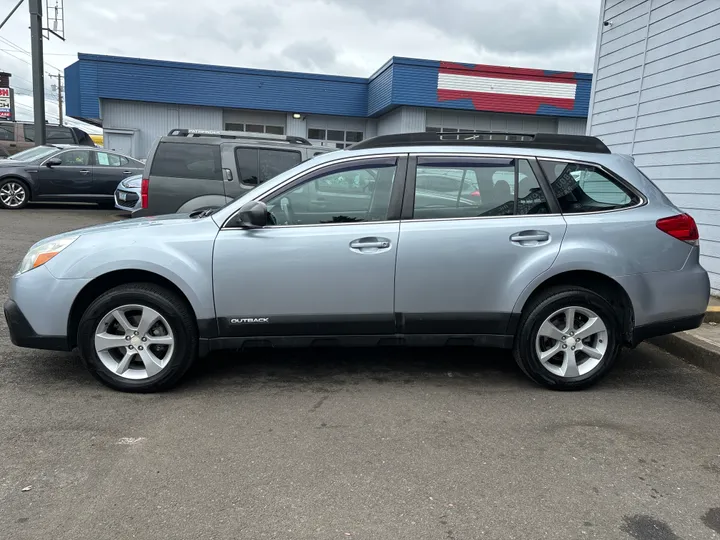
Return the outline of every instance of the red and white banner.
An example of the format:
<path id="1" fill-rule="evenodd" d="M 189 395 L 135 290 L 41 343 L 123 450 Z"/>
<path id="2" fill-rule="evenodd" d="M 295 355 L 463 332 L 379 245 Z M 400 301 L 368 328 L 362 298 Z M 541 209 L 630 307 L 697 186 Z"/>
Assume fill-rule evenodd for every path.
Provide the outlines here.
<path id="1" fill-rule="evenodd" d="M 437 88 L 438 100 L 443 101 L 470 99 L 476 110 L 499 112 L 513 112 L 529 114 L 536 113 L 541 105 L 548 105 L 570 110 L 574 108 L 577 85 L 573 73 L 548 73 L 541 70 L 513 68 L 499 68 L 495 66 L 468 66 L 443 62 L 439 67 Z"/>

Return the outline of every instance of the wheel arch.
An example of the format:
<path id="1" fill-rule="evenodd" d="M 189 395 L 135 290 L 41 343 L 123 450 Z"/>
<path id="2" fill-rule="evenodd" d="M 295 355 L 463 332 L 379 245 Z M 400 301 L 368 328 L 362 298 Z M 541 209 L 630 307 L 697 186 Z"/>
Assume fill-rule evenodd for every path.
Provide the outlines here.
<path id="1" fill-rule="evenodd" d="M 632 334 L 634 326 L 634 308 L 630 297 L 622 285 L 612 278 L 602 273 L 589 270 L 568 270 L 548 277 L 531 289 L 524 292 L 524 296 L 516 304 L 511 322 L 510 333 L 515 334 L 523 311 L 532 300 L 544 291 L 550 288 L 565 285 L 583 287 L 599 294 L 605 298 L 621 316 L 620 318 L 624 342 L 628 344 L 632 342 Z"/>
<path id="2" fill-rule="evenodd" d="M 132 283 L 152 283 L 166 288 L 176 294 L 186 305 L 194 317 L 196 325 L 199 325 L 198 316 L 190 301 L 181 289 L 169 279 L 158 274 L 146 270 L 128 269 L 123 269 L 106 273 L 96 277 L 84 286 L 75 298 L 71 307 L 68 318 L 67 337 L 70 348 L 76 347 L 79 324 L 83 314 L 93 301 L 102 293 L 117 286 Z"/>
<path id="3" fill-rule="evenodd" d="M 0 183 L 1 183 L 7 180 L 13 180 L 21 182 L 27 189 L 29 193 L 29 201 L 33 201 L 34 191 L 34 186 L 30 180 L 19 175 L 14 173 L 10 173 L 0 178 Z"/>

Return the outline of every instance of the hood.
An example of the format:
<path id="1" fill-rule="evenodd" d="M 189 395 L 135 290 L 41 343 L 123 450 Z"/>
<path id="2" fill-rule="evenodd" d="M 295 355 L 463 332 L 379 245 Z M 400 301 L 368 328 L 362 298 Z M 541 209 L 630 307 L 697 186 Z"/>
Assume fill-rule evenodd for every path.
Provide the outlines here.
<path id="1" fill-rule="evenodd" d="M 10 159 L 12 158 L 8 158 L 4 159 L 0 159 L 0 168 L 15 168 L 24 166 L 27 164 L 24 162 L 17 161 Z"/>
<path id="2" fill-rule="evenodd" d="M 188 218 L 189 214 L 169 214 L 167 215 L 153 217 L 153 216 L 123 220 L 84 228 L 70 231 L 41 240 L 42 243 L 70 236 L 83 236 L 114 231 L 137 231 L 133 234 L 139 234 L 146 235 L 162 227 L 184 224 L 197 221 L 209 219 L 209 217 L 203 218 Z"/>

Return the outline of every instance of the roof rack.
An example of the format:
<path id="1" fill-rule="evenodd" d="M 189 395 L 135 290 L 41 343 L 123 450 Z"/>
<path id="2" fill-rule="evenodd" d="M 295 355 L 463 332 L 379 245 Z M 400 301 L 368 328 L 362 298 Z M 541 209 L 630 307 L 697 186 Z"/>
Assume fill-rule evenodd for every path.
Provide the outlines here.
<path id="1" fill-rule="evenodd" d="M 207 130 L 199 129 L 174 128 L 167 134 L 170 136 L 193 137 L 214 137 L 226 139 L 254 139 L 280 141 L 311 146 L 310 141 L 302 137 L 290 135 L 279 135 L 260 133 L 237 131 Z"/>
<path id="2" fill-rule="evenodd" d="M 607 146 L 599 139 L 591 136 L 544 133 L 529 134 L 525 133 L 491 132 L 483 131 L 460 131 L 456 132 L 427 132 L 407 133 L 377 136 L 358 142 L 347 149 L 354 150 L 388 147 L 444 145 L 453 146 L 504 146 L 558 150 L 568 150 L 581 152 L 602 153 L 611 153 Z"/>

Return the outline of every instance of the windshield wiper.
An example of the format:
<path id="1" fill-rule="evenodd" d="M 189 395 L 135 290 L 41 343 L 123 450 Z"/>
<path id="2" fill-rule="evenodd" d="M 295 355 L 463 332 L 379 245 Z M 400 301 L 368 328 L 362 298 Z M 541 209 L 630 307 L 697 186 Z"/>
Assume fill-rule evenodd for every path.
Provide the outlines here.
<path id="1" fill-rule="evenodd" d="M 189 216 L 191 218 L 201 218 L 206 217 L 214 213 L 216 209 L 205 209 L 203 210 L 197 210 L 190 213 Z"/>

